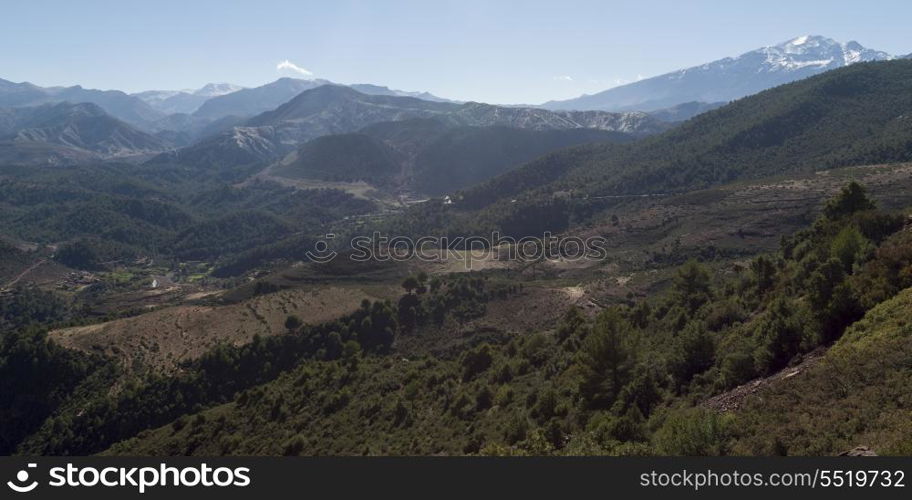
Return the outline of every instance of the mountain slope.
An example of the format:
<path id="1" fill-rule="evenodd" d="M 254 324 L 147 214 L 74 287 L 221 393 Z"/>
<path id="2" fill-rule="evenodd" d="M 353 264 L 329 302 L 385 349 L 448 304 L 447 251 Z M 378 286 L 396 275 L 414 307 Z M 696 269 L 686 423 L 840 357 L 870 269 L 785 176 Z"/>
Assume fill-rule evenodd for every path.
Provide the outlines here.
<path id="1" fill-rule="evenodd" d="M 239 90 L 235 92 L 211 98 L 204 103 L 193 113 L 195 117 L 213 120 L 230 116 L 252 116 L 275 108 L 302 92 L 329 83 L 324 80 L 304 80 L 289 78 L 282 78 L 271 83 L 258 87 Z"/>
<path id="2" fill-rule="evenodd" d="M 541 130 L 592 129 L 623 132 L 641 137 L 668 129 L 668 124 L 642 113 L 572 112 L 554 112 L 542 109 L 501 107 L 477 103 L 461 104 L 429 101 L 410 97 L 364 94 L 346 86 L 325 85 L 304 92 L 273 110 L 254 117 L 244 123 L 242 136 L 252 135 L 272 141 L 271 147 L 256 147 L 257 156 L 265 160 L 276 159 L 308 141 L 327 135 L 352 133 L 376 123 L 416 119 L 436 119 L 450 126 L 490 127 L 494 126 Z M 238 131 L 223 132 L 220 138 L 212 138 L 192 146 L 196 157 L 218 158 L 229 163 L 237 164 L 229 150 L 199 153 L 206 148 L 235 147 L 231 137 L 238 137 Z M 246 91 L 241 91 L 224 97 L 234 96 Z"/>
<path id="3" fill-rule="evenodd" d="M 652 111 L 692 101 L 714 102 L 734 100 L 772 87 L 859 62 L 886 60 L 893 58 L 889 54 L 865 48 L 856 42 L 841 43 L 821 36 L 802 36 L 781 44 L 752 51 L 733 58 L 727 58 L 614 88 L 598 93 L 564 101 L 551 101 L 542 106 L 548 109 L 593 109 L 615 111 L 633 110 Z"/>
<path id="4" fill-rule="evenodd" d="M 210 83 L 195 91 L 149 91 L 132 94 L 141 99 L 155 109 L 161 112 L 169 114 L 180 113 L 188 114 L 196 111 L 203 103 L 211 98 L 229 94 L 244 89 L 240 86 L 224 83 Z"/>
<path id="5" fill-rule="evenodd" d="M 232 351 L 226 348 L 200 364 L 192 381 L 199 394 L 213 379 L 228 385 L 247 375 L 246 386 L 229 386 L 226 400 L 212 397 L 207 409 L 163 425 L 169 418 L 156 419 L 157 427 L 111 447 L 107 453 L 130 455 L 513 454 L 621 454 L 635 452 L 644 455 L 834 455 L 869 438 L 879 453 L 909 454 L 911 332 L 909 318 L 912 253 L 902 216 L 873 209 L 861 188 L 849 186 L 833 199 L 811 227 L 785 238 L 775 256 L 760 256 L 736 275 L 692 261 L 676 269 L 670 293 L 640 299 L 633 306 L 573 306 L 567 302 L 537 303 L 529 286 L 515 294 L 494 292 L 498 281 L 488 278 L 468 287 L 452 275 L 436 279 L 435 290 L 405 296 L 388 311 L 367 303 L 361 311 L 330 324 L 311 327 Z M 774 392 L 761 394 L 747 410 L 728 415 L 693 403 L 745 383 L 781 372 L 790 369 Z M 483 305 L 471 319 L 471 328 L 417 318 L 407 310 L 436 305 L 438 292 L 449 296 L 444 313 L 465 305 L 474 292 Z M 399 329 L 388 351 L 357 353 L 356 342 L 371 338 L 363 331 L 398 315 Z M 846 232 L 864 232 L 869 251 L 856 248 L 849 255 L 856 264 L 848 271 L 830 254 Z M 319 341 L 346 335 L 353 340 L 345 354 Z M 835 344 L 817 366 L 792 364 L 827 349 Z M 283 361 L 285 370 L 268 378 L 260 375 Z M 74 435 L 94 430 L 78 421 Z M 521 323 L 534 314 L 536 323 L 531 329 Z M 553 321 L 537 315 L 547 308 Z M 46 424 L 44 439 L 55 436 Z M 508 320 L 496 323 L 498 312 Z"/>
<path id="6" fill-rule="evenodd" d="M 272 169 L 271 174 L 282 177 L 317 179 L 331 181 L 353 181 L 364 180 L 376 186 L 381 185 L 389 186 L 395 182 L 395 178 L 401 171 L 394 158 L 395 152 L 384 143 L 364 134 L 341 134 L 321 137 L 307 143 L 294 153 L 289 160 Z"/>
<path id="7" fill-rule="evenodd" d="M 27 82 L 17 83 L 0 79 L 0 107 L 7 107 L 26 106 L 43 100 L 47 97 L 47 93 L 42 88 Z"/>
<path id="8" fill-rule="evenodd" d="M 384 122 L 361 129 L 358 133 L 326 136 L 310 141 L 280 163 L 270 169 L 270 174 L 281 177 L 335 181 L 365 181 L 377 187 L 402 189 L 427 195 L 438 195 L 467 187 L 495 176 L 547 152 L 575 145 L 593 142 L 627 142 L 633 140 L 633 135 L 589 128 L 576 128 L 561 130 L 535 130 L 499 126 L 491 127 L 452 126 L 439 119 L 416 119 L 393 122 Z"/>
<path id="9" fill-rule="evenodd" d="M 105 91 L 92 89 L 85 89 L 80 86 L 42 88 L 29 83 L 15 83 L 0 79 L 0 107 L 38 106 L 42 104 L 63 102 L 96 104 L 113 117 L 137 127 L 145 129 L 152 129 L 155 121 L 164 118 L 164 114 L 152 108 L 140 98 L 114 90 Z"/>
<path id="10" fill-rule="evenodd" d="M 350 132 L 374 123 L 412 118 L 436 116 L 454 110 L 458 105 L 446 103 L 436 103 L 413 98 L 381 95 L 367 95 L 346 87 L 334 85 L 326 85 L 304 92 L 272 111 L 266 112 L 249 120 L 245 125 L 253 127 L 273 127 L 282 143 L 290 145 L 299 144 L 323 135 Z"/>
<path id="11" fill-rule="evenodd" d="M 233 127 L 230 131 L 218 134 L 204 139 L 197 143 L 177 150 L 164 153 L 150 160 L 150 164 L 176 164 L 199 168 L 217 167 L 226 170 L 231 167 L 242 167 L 271 161 L 281 156 L 284 152 L 279 146 L 273 129 L 269 127 Z"/>
<path id="12" fill-rule="evenodd" d="M 412 97 L 428 101 L 439 102 L 457 102 L 452 100 L 439 97 L 427 92 L 413 92 L 391 89 L 387 87 L 370 84 L 350 84 L 349 87 L 361 93 L 372 95 L 385 95 L 405 97 Z"/>
<path id="13" fill-rule="evenodd" d="M 875 307 L 860 321 L 851 326 L 841 339 L 823 356 L 822 360 L 783 383 L 759 393 L 737 415 L 741 426 L 735 450 L 743 454 L 769 454 L 770 443 L 786 443 L 791 445 L 786 452 L 798 455 L 816 455 L 835 447 L 847 450 L 860 444 L 872 447 L 879 454 L 908 455 L 912 450 L 907 424 L 912 416 L 912 412 L 905 400 L 912 375 L 908 368 L 912 349 L 912 329 L 909 322 L 909 312 L 912 308 L 912 289 L 906 289 L 895 297 Z M 806 419 L 805 415 L 815 415 L 813 420 Z"/>
<path id="14" fill-rule="evenodd" d="M 723 106 L 728 103 L 723 102 L 709 103 L 694 101 L 681 104 L 671 107 L 653 111 L 649 113 L 650 116 L 668 122 L 676 122 L 685 121 L 695 116 Z"/>
<path id="15" fill-rule="evenodd" d="M 667 127 L 645 113 L 636 112 L 622 113 L 610 113 L 595 111 L 552 111 L 530 108 L 504 107 L 472 102 L 465 104 L 454 112 L 448 115 L 446 119 L 454 124 L 466 126 L 492 126 L 511 127 L 534 130 L 560 130 L 584 128 L 622 132 L 640 136 L 650 135 L 663 130 Z"/>
<path id="16" fill-rule="evenodd" d="M 305 80 L 286 77 L 256 88 L 244 89 L 213 97 L 200 106 L 198 110 L 194 112 L 194 117 L 213 120 L 230 116 L 240 116 L 249 117 L 272 110 L 289 101 L 304 91 L 327 85 L 342 85 L 321 79 Z M 347 86 L 362 94 L 382 96 L 405 97 L 410 97 L 433 102 L 453 102 L 425 92 L 408 92 L 391 89 L 387 87 L 369 84 L 355 84 Z"/>
<path id="17" fill-rule="evenodd" d="M 532 108 L 503 107 L 474 102 L 462 104 L 431 102 L 409 97 L 364 94 L 343 86 L 327 85 L 303 93 L 274 110 L 255 117 L 247 122 L 247 126 L 273 126 L 292 143 L 328 134 L 350 131 L 374 123 L 412 118 L 437 118 L 451 125 L 483 127 L 497 126 L 541 130 L 588 128 L 646 135 L 668 128 L 644 113 L 558 112 Z"/>
<path id="18" fill-rule="evenodd" d="M 13 143 L 13 145 L 42 143 L 94 153 L 103 158 L 109 158 L 162 152 L 170 148 L 166 142 L 152 135 L 142 132 L 104 112 L 99 106 L 89 103 L 73 104 L 63 102 L 27 108 L 14 108 L 0 109 L 0 138 Z"/>
<path id="19" fill-rule="evenodd" d="M 912 68 L 912 62 L 903 60 L 855 65 L 770 90 L 703 114 L 665 133 L 628 146 L 606 145 L 586 146 L 549 155 L 467 192 L 466 197 L 470 207 L 483 206 L 529 190 L 529 198 L 541 198 L 544 192 L 571 189 L 579 194 L 608 195 L 654 193 L 703 187 L 741 179 L 793 172 L 808 172 L 841 166 L 908 161 L 912 158 Z"/>

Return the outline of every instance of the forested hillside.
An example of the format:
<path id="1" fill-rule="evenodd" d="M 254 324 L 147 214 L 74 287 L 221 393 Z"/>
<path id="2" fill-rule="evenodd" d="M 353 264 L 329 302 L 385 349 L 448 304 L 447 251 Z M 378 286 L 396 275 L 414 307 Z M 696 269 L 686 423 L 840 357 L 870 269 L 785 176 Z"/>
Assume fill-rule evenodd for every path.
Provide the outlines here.
<path id="1" fill-rule="evenodd" d="M 34 169 L 26 167 L 0 167 L 0 232 L 26 241 L 60 246 L 56 259 L 76 269 L 97 269 L 105 262 L 148 257 L 194 259 L 216 261 L 255 246 L 271 244 L 295 232 L 317 232 L 321 225 L 347 215 L 367 212 L 374 208 L 373 204 L 338 191 L 326 190 L 301 191 L 271 183 L 255 182 L 242 187 L 225 184 L 214 174 L 155 166 L 145 167 L 120 164 L 84 166 L 63 169 Z"/>
<path id="2" fill-rule="evenodd" d="M 576 145 L 597 142 L 623 143 L 633 141 L 635 136 L 625 133 L 583 128 L 560 130 L 536 130 L 502 127 L 455 127 L 435 118 L 382 123 L 366 127 L 356 134 L 331 135 L 316 139 L 304 145 L 294 155 L 270 170 L 273 175 L 284 177 L 333 181 L 365 181 L 380 188 L 410 190 L 421 194 L 438 196 L 471 186 L 500 174 L 549 152 Z"/>
<path id="3" fill-rule="evenodd" d="M 604 310 L 592 319 L 578 309 L 570 308 L 557 328 L 510 338 L 479 338 L 463 352 L 397 352 L 393 342 L 394 354 L 356 355 L 346 347 L 335 361 L 329 353 L 288 370 L 270 383 L 239 392 L 232 402 L 186 417 L 111 448 L 113 453 L 192 454 L 698 454 L 836 454 L 870 438 L 884 454 L 908 451 L 908 402 L 894 398 L 903 386 L 903 379 L 876 375 L 908 361 L 903 302 L 912 283 L 912 244 L 904 216 L 877 211 L 856 183 L 829 202 L 814 226 L 785 239 L 777 254 L 758 257 L 733 274 L 720 275 L 693 261 L 679 268 L 667 294 Z M 706 401 L 755 378 L 773 375 L 819 349 L 830 350 L 808 374 L 799 372 L 769 387 L 773 405 L 761 391 L 741 409 L 719 411 Z M 434 316 L 436 295 L 409 291 L 399 303 L 396 337 L 436 335 L 420 318 Z M 815 407 L 827 407 L 826 416 L 814 419 L 812 434 L 794 431 L 804 420 L 782 425 L 789 415 Z M 796 396 L 807 406 L 776 410 Z M 864 416 L 879 414 L 888 400 L 892 411 L 873 422 Z M 843 390 L 824 390 L 838 381 L 849 385 Z M 855 366 L 846 380 L 841 367 Z M 423 288 L 419 279 L 407 286 Z"/>
<path id="4" fill-rule="evenodd" d="M 551 153 L 461 193 L 443 222 L 455 231 L 469 233 L 497 228 L 517 234 L 531 234 L 564 229 L 571 221 L 582 222 L 592 216 L 589 198 L 637 196 L 680 192 L 747 179 L 819 171 L 843 166 L 898 162 L 912 160 L 912 63 L 905 60 L 854 65 L 759 93 L 701 115 L 665 133 L 626 145 L 604 144 L 585 145 Z M 440 229 L 439 207 L 431 204 L 417 208 L 403 223 L 423 230 Z M 542 224 L 517 224 L 515 218 L 541 219 Z"/>

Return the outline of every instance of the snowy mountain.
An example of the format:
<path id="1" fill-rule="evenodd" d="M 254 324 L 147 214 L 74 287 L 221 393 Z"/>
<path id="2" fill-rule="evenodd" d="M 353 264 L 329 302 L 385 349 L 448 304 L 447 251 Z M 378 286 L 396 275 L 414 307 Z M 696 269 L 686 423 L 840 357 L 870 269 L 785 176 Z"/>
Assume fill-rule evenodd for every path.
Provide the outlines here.
<path id="1" fill-rule="evenodd" d="M 139 98 L 153 108 L 166 114 L 181 113 L 193 113 L 206 101 L 211 98 L 229 94 L 243 89 L 243 87 L 226 83 L 210 83 L 199 89 L 174 91 L 170 90 L 154 90 L 137 93 L 132 95 Z"/>
<path id="2" fill-rule="evenodd" d="M 693 101 L 706 103 L 725 102 L 753 94 L 772 87 L 859 62 L 887 60 L 895 58 L 886 53 L 866 48 L 854 41 L 843 43 L 825 37 L 805 35 L 777 45 L 761 48 L 733 58 L 727 58 L 614 88 L 595 94 L 563 101 L 551 101 L 541 106 L 548 109 L 565 110 L 653 111 Z"/>
<path id="3" fill-rule="evenodd" d="M 228 83 L 210 83 L 197 90 L 192 92 L 194 95 L 206 97 L 214 97 L 229 94 L 243 89 L 244 87 Z"/>

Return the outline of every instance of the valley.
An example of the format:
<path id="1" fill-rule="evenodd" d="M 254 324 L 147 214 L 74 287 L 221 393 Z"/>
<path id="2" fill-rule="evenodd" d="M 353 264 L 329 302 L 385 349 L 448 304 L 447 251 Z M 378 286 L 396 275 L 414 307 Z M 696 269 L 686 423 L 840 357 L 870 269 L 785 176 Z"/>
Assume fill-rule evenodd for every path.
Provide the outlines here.
<path id="1" fill-rule="evenodd" d="M 0 81 L 0 414 L 0 453 L 28 455 L 701 455 L 836 455 L 859 446 L 884 455 L 909 454 L 909 304 L 912 279 L 912 62 L 858 45 L 809 35 L 730 58 L 542 106 L 491 105 L 369 84 L 338 84 L 322 78 L 284 78 L 258 87 L 211 83 L 196 90 L 123 92 Z M 602 252 L 544 254 L 551 236 L 567 241 L 599 241 Z M 388 258 L 402 241 L 438 238 L 422 258 Z M 530 244 L 542 253 L 527 259 L 515 257 Z M 493 243 L 495 233 L 515 241 Z"/>

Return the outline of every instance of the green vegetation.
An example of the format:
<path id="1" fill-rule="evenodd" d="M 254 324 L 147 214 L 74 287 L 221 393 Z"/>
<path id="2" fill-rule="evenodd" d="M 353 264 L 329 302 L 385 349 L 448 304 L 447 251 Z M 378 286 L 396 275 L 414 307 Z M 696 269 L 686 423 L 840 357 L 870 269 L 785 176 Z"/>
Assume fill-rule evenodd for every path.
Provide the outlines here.
<path id="1" fill-rule="evenodd" d="M 318 179 L 333 181 L 347 181 L 352 182 L 362 180 L 376 186 L 388 186 L 392 184 L 400 169 L 393 158 L 394 152 L 382 142 L 363 134 L 342 134 L 321 137 L 309 142 L 297 151 L 297 156 L 292 164 L 284 164 L 274 170 L 274 174 L 284 177 Z"/>
<path id="2" fill-rule="evenodd" d="M 102 389 L 97 383 L 97 379 L 104 378 L 109 369 L 103 360 L 65 349 L 47 341 L 46 336 L 39 328 L 26 328 L 3 332 L 0 336 L 0 410 L 0 454 L 7 455 L 12 454 L 23 439 L 38 429 L 44 421 L 59 410 L 73 395 L 72 391 L 93 386 Z M 37 321 L 46 319 L 47 311 L 41 311 L 42 315 L 37 315 L 31 309 L 31 318 Z M 15 309 L 5 309 L 9 304 L 1 304 L 5 313 L 18 313 Z"/>
<path id="3" fill-rule="evenodd" d="M 301 258 L 310 246 L 294 249 L 305 235 L 320 235 L 322 226 L 348 215 L 368 212 L 374 208 L 371 203 L 334 190 L 300 191 L 270 183 L 254 182 L 238 188 L 204 173 L 163 166 L 76 166 L 65 169 L 30 169 L 0 166 L 0 232 L 27 241 L 58 245 L 56 260 L 70 267 L 88 270 L 107 270 L 112 263 L 130 261 L 140 257 L 156 257 L 164 259 L 208 260 L 217 262 L 221 275 L 237 274 L 263 263 L 264 259 Z"/>
<path id="4" fill-rule="evenodd" d="M 515 236 L 558 230 L 589 221 L 623 199 L 595 199 L 599 196 L 654 194 L 682 192 L 743 180 L 786 174 L 804 173 L 846 166 L 912 161 L 912 123 L 906 118 L 912 109 L 912 61 L 893 61 L 853 65 L 759 93 L 701 115 L 665 133 L 628 144 L 603 143 L 579 146 L 547 154 L 525 165 L 457 194 L 454 206 L 423 204 L 395 223 L 418 234 L 480 234 L 496 229 Z M 517 224 L 516 217 L 524 216 L 523 224 Z"/>
<path id="5" fill-rule="evenodd" d="M 765 393 L 762 401 L 754 400 L 741 412 L 732 452 L 744 454 L 786 454 L 805 455 L 826 454 L 836 450 L 846 450 L 863 443 L 883 454 L 908 456 L 912 451 L 912 412 L 908 400 L 908 390 L 912 375 L 908 368 L 912 347 L 912 324 L 909 319 L 909 312 L 912 308 L 912 290 L 905 290 L 896 297 L 879 305 L 851 327 L 818 364 L 813 366 L 790 384 L 777 386 Z"/>
<path id="6" fill-rule="evenodd" d="M 56 373 L 45 377 L 50 387 L 43 392 L 34 393 L 34 399 L 48 408 L 44 414 L 33 414 L 28 423 L 39 428 L 22 441 L 11 440 L 6 451 L 58 455 L 95 453 L 117 441 L 134 435 L 144 429 L 164 424 L 182 415 L 232 400 L 238 392 L 274 379 L 308 359 L 336 361 L 348 367 L 356 366 L 362 356 L 383 356 L 390 352 L 397 337 L 414 333 L 400 326 L 396 307 L 388 302 L 372 302 L 365 300 L 358 311 L 332 322 L 314 326 L 300 325 L 294 320 L 286 322 L 290 334 L 263 338 L 255 337 L 252 343 L 238 347 L 222 345 L 184 367 L 180 376 L 123 373 L 123 368 L 110 361 L 91 370 L 86 368 L 77 376 L 67 375 L 71 363 L 66 356 L 81 360 L 81 356 L 61 348 L 49 347 L 51 354 L 67 361 L 58 369 L 52 365 L 49 369 L 63 372 L 58 382 Z M 431 313 L 441 311 L 441 305 L 462 319 L 474 317 L 484 311 L 484 302 L 510 292 L 495 285 L 490 287 L 483 279 L 465 279 L 457 277 L 423 294 L 410 311 L 421 311 L 413 317 L 413 327 L 458 320 L 446 311 L 442 318 Z M 10 336 L 2 354 L 7 366 L 15 370 L 23 363 L 30 363 L 34 353 L 19 346 L 18 336 Z M 13 400 L 24 397 L 16 385 L 11 385 L 3 395 Z M 109 384 L 116 377 L 121 378 L 118 391 L 111 393 Z M 43 333 L 36 331 L 31 338 L 44 340 Z M 60 409 L 53 415 L 45 415 L 55 409 Z M 16 434 L 20 439 L 29 433 Z"/>
<path id="7" fill-rule="evenodd" d="M 592 129 L 546 130 L 541 131 L 504 127 L 478 127 L 452 126 L 435 119 L 413 119 L 372 125 L 357 133 L 326 136 L 314 140 L 299 148 L 293 160 L 275 167 L 271 173 L 282 177 L 316 179 L 331 181 L 365 181 L 372 185 L 386 189 L 405 188 L 422 194 L 440 195 L 469 187 L 508 171 L 551 151 L 581 144 L 600 142 L 622 143 L 633 141 L 633 135 Z"/>
<path id="8" fill-rule="evenodd" d="M 556 151 L 453 197 L 453 205 L 435 199 L 378 222 L 341 223 L 344 217 L 375 211 L 373 204 L 336 190 L 298 190 L 250 177 L 259 167 L 251 163 L 221 165 L 216 157 L 192 166 L 160 160 L 146 165 L 105 164 L 63 168 L 0 167 L 0 233 L 13 240 L 39 243 L 31 253 L 0 242 L 0 270 L 10 290 L 0 290 L 0 453 L 67 455 L 105 452 L 129 454 L 610 454 L 615 455 L 834 454 L 861 443 L 883 454 L 908 454 L 912 448 L 912 403 L 908 399 L 912 294 L 912 233 L 907 215 L 878 209 L 859 184 L 849 183 L 805 229 L 782 238 L 777 252 L 759 256 L 738 247 L 737 262 L 711 248 L 680 252 L 680 242 L 639 251 L 637 272 L 663 266 L 654 285 L 604 303 L 575 279 L 611 286 L 608 266 L 566 270 L 559 282 L 535 269 L 492 268 L 458 275 L 429 275 L 403 263 L 354 263 L 343 257 L 321 266 L 270 266 L 305 259 L 314 242 L 339 225 L 350 226 L 336 241 L 382 226 L 395 234 L 479 235 L 495 229 L 512 236 L 540 235 L 545 231 L 586 234 L 598 220 L 633 238 L 613 209 L 626 201 L 611 196 L 677 192 L 696 206 L 720 193 L 693 189 L 764 176 L 813 172 L 844 165 L 912 160 L 912 61 L 855 65 L 761 93 L 700 116 L 664 134 L 631 144 L 592 144 Z M 134 291 L 151 277 L 168 274 L 167 281 L 217 281 L 231 288 L 216 298 L 200 292 L 197 305 L 262 300 L 284 288 L 336 282 L 376 284 L 390 300 L 365 300 L 359 308 L 331 321 L 310 322 L 296 304 L 281 303 L 268 334 L 243 345 L 206 344 L 170 373 L 155 372 L 137 361 L 86 353 L 111 352 L 96 344 L 74 352 L 48 340 L 49 329 L 94 321 L 105 315 L 139 314 L 136 304 L 99 311 L 93 309 L 110 290 Z M 397 171 L 430 193 L 453 184 L 478 182 L 491 157 L 506 171 L 512 158 L 580 136 L 506 131 L 483 137 L 473 128 L 439 130 L 418 120 L 314 142 L 293 167 L 329 180 L 385 179 Z M 38 259 L 90 271 L 50 293 L 15 277 Z M 406 168 L 390 144 L 412 136 L 422 144 L 415 156 L 435 168 Z M 542 303 L 524 299 L 556 290 L 565 301 Z M 544 307 L 556 324 L 528 325 Z M 499 326 L 516 318 L 516 330 Z"/>
<path id="9" fill-rule="evenodd" d="M 908 403 L 901 394 L 909 382 L 902 367 L 909 360 L 908 293 L 899 291 L 912 286 L 912 233 L 902 229 L 903 218 L 851 201 L 863 192 L 851 184 L 828 206 L 850 206 L 847 210 L 827 211 L 811 228 L 785 239 L 777 255 L 759 257 L 733 277 L 719 278 L 695 261 L 682 265 L 666 295 L 626 306 L 608 308 L 592 319 L 572 307 L 555 330 L 516 337 L 480 339 L 458 354 L 416 352 L 414 356 L 371 354 L 309 358 L 265 384 L 242 391 L 233 400 L 116 445 L 112 453 L 193 454 L 679 454 L 687 455 L 808 453 L 835 454 L 869 437 L 881 454 L 909 452 Z M 754 378 L 777 373 L 807 352 L 836 344 L 807 374 L 773 387 L 735 412 L 722 414 L 700 403 Z M 862 240 L 847 269 L 839 256 L 848 255 L 840 243 L 850 227 Z M 412 277 L 404 281 L 405 299 L 423 296 L 423 277 Z M 886 300 L 857 324 L 877 299 Z M 427 335 L 419 322 L 412 335 Z"/>

